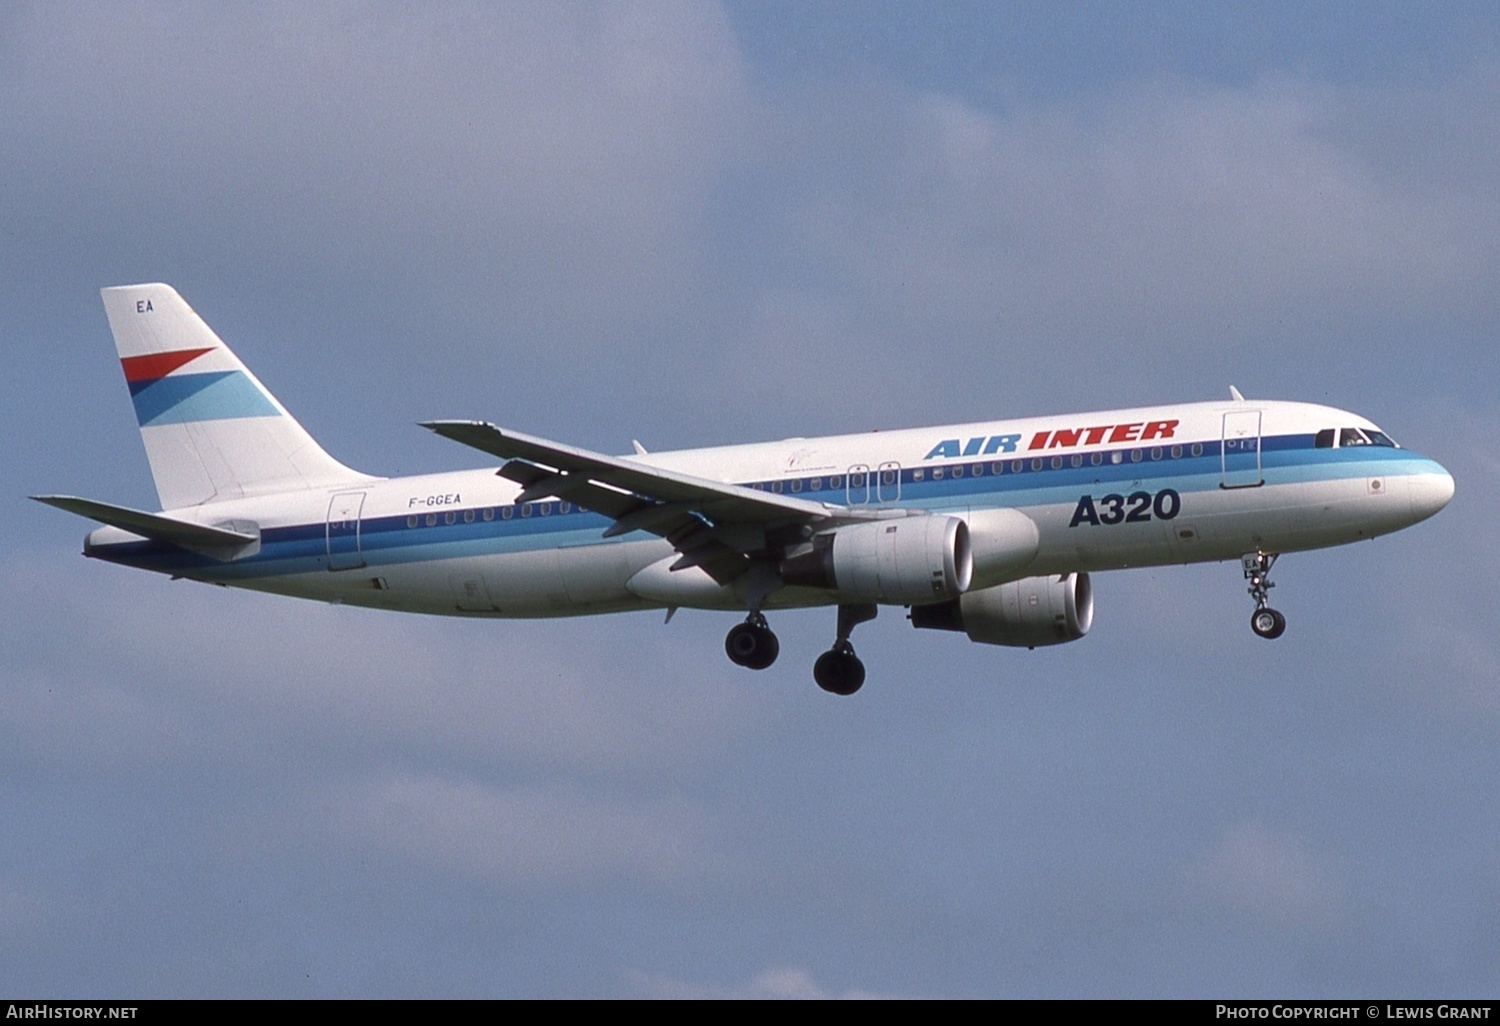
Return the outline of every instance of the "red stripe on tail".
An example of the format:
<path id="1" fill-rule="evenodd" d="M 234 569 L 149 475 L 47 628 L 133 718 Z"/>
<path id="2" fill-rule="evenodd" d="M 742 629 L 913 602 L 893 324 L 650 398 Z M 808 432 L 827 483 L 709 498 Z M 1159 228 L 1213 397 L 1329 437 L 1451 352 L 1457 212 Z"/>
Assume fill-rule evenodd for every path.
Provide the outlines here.
<path id="1" fill-rule="evenodd" d="M 121 362 L 127 382 L 133 383 L 144 380 L 152 380 L 163 377 L 209 351 L 214 347 L 207 347 L 122 358 Z"/>

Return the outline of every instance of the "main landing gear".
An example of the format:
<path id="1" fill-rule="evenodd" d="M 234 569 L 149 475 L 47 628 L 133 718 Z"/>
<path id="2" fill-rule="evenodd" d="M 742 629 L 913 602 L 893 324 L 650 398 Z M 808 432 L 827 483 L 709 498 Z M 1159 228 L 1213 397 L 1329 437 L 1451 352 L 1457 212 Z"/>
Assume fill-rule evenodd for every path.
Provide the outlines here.
<path id="1" fill-rule="evenodd" d="M 838 609 L 837 637 L 831 649 L 820 656 L 814 664 L 813 675 L 816 682 L 824 691 L 839 695 L 853 695 L 863 684 L 866 676 L 864 665 L 855 653 L 849 638 L 855 625 L 875 618 L 878 607 L 872 603 L 841 605 Z M 728 658 L 737 665 L 756 670 L 766 669 L 773 664 L 779 653 L 779 641 L 760 612 L 751 612 L 747 619 L 730 630 L 724 643 Z"/>
<path id="2" fill-rule="evenodd" d="M 1251 617 L 1251 629 L 1262 638 L 1273 639 L 1280 637 L 1286 629 L 1286 620 L 1283 614 L 1268 606 L 1268 591 L 1275 585 L 1269 579 L 1269 573 L 1279 555 L 1258 552 L 1242 555 L 1242 566 L 1245 579 L 1250 582 L 1249 593 L 1256 601 L 1256 607 Z"/>
<path id="3" fill-rule="evenodd" d="M 733 627 L 726 636 L 725 647 L 729 659 L 737 665 L 756 670 L 766 669 L 774 663 L 779 653 L 779 641 L 762 614 L 754 612 L 747 617 L 746 621 Z"/>
<path id="4" fill-rule="evenodd" d="M 836 641 L 830 650 L 822 654 L 815 662 L 813 672 L 816 683 L 825 691 L 842 696 L 853 695 L 863 685 L 866 675 L 863 663 L 856 655 L 849 638 L 855 625 L 875 618 L 879 608 L 874 604 L 839 605 Z"/>

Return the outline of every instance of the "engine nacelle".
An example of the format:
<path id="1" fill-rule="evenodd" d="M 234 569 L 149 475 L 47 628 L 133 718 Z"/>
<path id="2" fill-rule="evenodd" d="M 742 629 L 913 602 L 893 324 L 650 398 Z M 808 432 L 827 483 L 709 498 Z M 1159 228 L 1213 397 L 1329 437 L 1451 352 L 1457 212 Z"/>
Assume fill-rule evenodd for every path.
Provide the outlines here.
<path id="1" fill-rule="evenodd" d="M 913 516 L 849 525 L 814 539 L 812 549 L 781 561 L 782 579 L 789 585 L 832 589 L 849 598 L 884 603 L 908 605 L 961 596 L 972 580 L 973 564 L 968 528 L 961 519 L 944 516 Z"/>
<path id="2" fill-rule="evenodd" d="M 967 593 L 952 601 L 913 607 L 910 618 L 915 627 L 964 631 L 973 642 L 1031 648 L 1076 640 L 1088 633 L 1093 617 L 1093 600 L 1091 584 L 1087 573 L 1031 577 Z"/>

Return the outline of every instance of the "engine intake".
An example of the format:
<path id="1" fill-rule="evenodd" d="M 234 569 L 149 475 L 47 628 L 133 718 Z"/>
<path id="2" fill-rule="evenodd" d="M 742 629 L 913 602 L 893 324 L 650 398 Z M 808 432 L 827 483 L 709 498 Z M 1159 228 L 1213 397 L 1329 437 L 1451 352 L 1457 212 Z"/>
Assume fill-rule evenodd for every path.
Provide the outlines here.
<path id="1" fill-rule="evenodd" d="M 1077 640 L 1087 633 L 1093 620 L 1093 595 L 1088 573 L 1030 577 L 970 592 L 948 602 L 914 606 L 909 617 L 916 628 L 964 631 L 973 642 L 1031 648 Z"/>
<path id="2" fill-rule="evenodd" d="M 968 526 L 958 518 L 942 516 L 919 516 L 849 525 L 814 539 L 812 550 L 782 560 L 780 571 L 785 584 L 831 589 L 849 597 L 873 602 L 908 605 L 961 596 L 967 589 L 974 573 Z"/>

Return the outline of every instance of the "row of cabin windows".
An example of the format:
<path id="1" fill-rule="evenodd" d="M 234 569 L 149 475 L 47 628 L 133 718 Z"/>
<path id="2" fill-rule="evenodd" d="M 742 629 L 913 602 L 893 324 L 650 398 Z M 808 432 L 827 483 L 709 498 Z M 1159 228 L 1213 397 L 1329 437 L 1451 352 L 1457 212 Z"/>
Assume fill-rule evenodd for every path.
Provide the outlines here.
<path id="1" fill-rule="evenodd" d="M 1074 468 L 1081 468 L 1086 460 L 1092 466 L 1101 466 L 1107 458 L 1112 465 L 1123 463 L 1125 452 L 1117 450 L 1108 453 L 1096 452 L 1089 454 L 1076 453 L 1066 458 L 1057 454 L 1047 459 L 1036 457 L 1029 461 L 1031 471 L 1039 471 L 1048 466 L 1052 469 L 1062 469 L 1065 464 Z M 975 464 L 968 467 L 959 465 L 948 468 L 932 467 L 932 480 L 942 480 L 946 475 L 960 479 L 967 473 L 971 476 L 984 476 L 985 464 Z M 1185 447 L 1177 445 L 1167 449 L 1156 447 L 1149 449 L 1149 460 L 1158 461 L 1169 455 L 1173 459 L 1182 458 Z M 1016 459 L 1009 463 L 1011 473 L 1019 473 L 1025 471 L 1028 460 Z M 1130 462 L 1140 462 L 1147 457 L 1147 450 L 1135 449 L 1129 452 Z M 999 475 L 1005 472 L 1006 464 L 1001 460 L 989 465 L 991 474 Z M 1191 455 L 1197 457 L 1203 454 L 1202 443 L 1194 443 L 1189 448 Z M 912 471 L 912 480 L 923 481 L 924 469 L 919 468 Z"/>
<path id="2" fill-rule="evenodd" d="M 1101 466 L 1107 457 L 1110 464 L 1121 464 L 1125 458 L 1123 450 L 1108 453 L 1074 454 L 1068 458 L 1058 455 L 1048 458 L 1017 459 L 1009 461 L 1009 473 L 1020 473 L 1026 470 L 1040 471 L 1049 466 L 1053 469 L 1061 469 L 1066 465 L 1079 469 L 1086 461 L 1093 466 Z M 998 476 L 1007 471 L 1007 461 L 995 461 L 989 464 L 956 465 L 951 467 L 913 468 L 907 472 L 911 481 L 922 482 L 930 471 L 932 480 L 939 481 L 947 477 L 957 479 L 966 476 L 981 477 L 988 473 Z M 836 489 L 843 487 L 843 476 L 836 475 L 826 478 L 794 479 L 789 482 L 752 483 L 749 487 L 781 494 L 785 489 L 797 494 L 804 490 L 819 491 L 825 488 Z M 1149 451 L 1149 460 L 1156 461 L 1164 458 L 1179 459 L 1187 452 L 1196 457 L 1203 455 L 1203 444 L 1194 443 L 1190 446 L 1153 447 Z M 873 479 L 878 475 L 855 472 L 848 475 L 850 488 L 865 488 L 867 476 Z M 878 472 L 879 483 L 888 486 L 895 485 L 900 470 L 883 469 Z M 1130 462 L 1139 462 L 1147 458 L 1148 450 L 1136 449 L 1129 452 Z"/>
<path id="3" fill-rule="evenodd" d="M 1107 455 L 1110 464 L 1121 464 L 1125 457 L 1124 451 L 1117 450 L 1108 453 L 1074 454 L 1067 458 L 1057 455 L 1047 458 L 1017 459 L 1009 461 L 1009 473 L 1023 473 L 1029 467 L 1032 472 L 1040 471 L 1047 467 L 1056 470 L 1068 465 L 1080 469 L 1086 460 L 1093 466 L 1102 466 Z M 794 479 L 789 482 L 752 483 L 747 487 L 781 493 L 789 486 L 791 492 L 834 490 L 844 487 L 844 475 L 833 475 L 826 478 Z M 545 517 L 555 511 L 563 515 L 572 512 L 573 504 L 564 501 L 535 503 L 499 507 L 501 519 L 514 519 L 518 508 L 521 518 L 529 518 L 535 513 Z M 407 516 L 407 527 L 436 526 L 440 515 L 444 524 L 454 525 L 461 516 L 464 523 L 472 523 L 476 520 L 476 509 Z M 968 466 L 930 467 L 932 481 L 942 481 L 946 475 L 958 480 L 966 476 L 981 477 L 986 474 L 986 464 L 978 463 Z M 1149 459 L 1156 462 L 1167 456 L 1175 460 L 1183 457 L 1185 450 L 1180 444 L 1169 448 L 1154 447 L 1149 450 Z M 868 476 L 873 484 L 877 474 L 855 472 L 848 475 L 850 488 L 865 488 Z M 882 468 L 878 473 L 879 484 L 893 487 L 900 471 Z M 994 461 L 988 465 L 990 475 L 998 476 L 1006 473 L 1006 461 Z M 914 468 L 909 471 L 911 482 L 922 482 L 929 468 Z M 495 520 L 496 509 L 491 507 L 477 511 L 482 520 L 487 522 Z M 1135 449 L 1129 452 L 1130 462 L 1141 462 L 1147 456 L 1147 450 Z M 1194 458 L 1203 455 L 1203 444 L 1194 442 L 1187 450 Z M 1370 432 L 1385 440 L 1378 442 L 1345 442 L 1341 444 L 1394 444 L 1378 432 Z M 1317 441 L 1320 447 L 1330 447 L 1324 444 L 1321 432 Z M 578 512 L 587 512 L 583 506 L 577 506 Z"/>
<path id="4" fill-rule="evenodd" d="M 436 526 L 440 518 L 445 525 L 454 525 L 461 518 L 464 523 L 474 523 L 477 517 L 486 522 L 493 521 L 496 516 L 496 507 L 488 507 L 481 510 L 469 509 L 461 511 L 448 511 L 442 514 L 408 515 L 406 523 L 407 528 L 414 528 L 422 524 L 429 527 Z M 501 519 L 510 520 L 517 516 L 528 518 L 538 514 L 544 517 L 553 513 L 568 514 L 575 508 L 571 502 L 555 502 L 526 503 L 519 506 L 511 505 L 498 507 Z M 578 512 L 587 512 L 583 506 L 577 506 Z"/>

